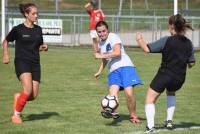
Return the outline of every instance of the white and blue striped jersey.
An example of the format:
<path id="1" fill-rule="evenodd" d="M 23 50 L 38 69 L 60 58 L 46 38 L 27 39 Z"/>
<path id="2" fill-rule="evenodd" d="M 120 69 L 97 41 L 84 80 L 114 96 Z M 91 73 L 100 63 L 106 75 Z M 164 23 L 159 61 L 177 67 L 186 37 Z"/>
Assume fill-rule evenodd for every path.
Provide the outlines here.
<path id="1" fill-rule="evenodd" d="M 113 33 L 109 33 L 108 38 L 104 41 L 100 41 L 98 46 L 100 49 L 101 53 L 108 53 L 113 51 L 113 49 L 114 45 L 119 44 L 121 45 L 121 56 L 112 58 L 110 59 L 108 59 L 108 65 L 110 72 L 111 72 L 121 67 L 130 66 L 134 66 L 134 65 L 129 57 L 126 53 L 122 44 L 122 42 L 120 38 L 115 34 Z"/>

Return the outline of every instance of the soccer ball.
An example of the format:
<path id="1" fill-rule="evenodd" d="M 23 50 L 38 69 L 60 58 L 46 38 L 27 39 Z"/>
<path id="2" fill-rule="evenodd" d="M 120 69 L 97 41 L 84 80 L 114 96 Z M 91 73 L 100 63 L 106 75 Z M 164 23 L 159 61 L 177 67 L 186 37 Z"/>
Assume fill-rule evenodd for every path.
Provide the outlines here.
<path id="1" fill-rule="evenodd" d="M 101 102 L 101 105 L 103 109 L 107 111 L 108 109 L 108 111 L 112 111 L 112 112 L 117 108 L 119 104 L 115 96 L 114 96 L 106 95 L 108 96 L 104 96 Z"/>

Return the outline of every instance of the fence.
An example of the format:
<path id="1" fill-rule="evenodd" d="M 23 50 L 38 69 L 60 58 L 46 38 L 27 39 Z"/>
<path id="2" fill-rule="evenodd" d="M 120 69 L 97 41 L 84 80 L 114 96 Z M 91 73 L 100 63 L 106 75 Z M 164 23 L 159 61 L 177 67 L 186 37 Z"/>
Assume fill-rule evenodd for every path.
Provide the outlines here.
<path id="1" fill-rule="evenodd" d="M 169 35 L 168 28 L 168 17 L 166 16 L 127 16 L 107 15 L 106 18 L 107 23 L 108 22 L 109 26 L 109 30 L 110 32 L 114 32 L 118 34 L 122 40 L 123 44 L 127 46 L 137 46 L 137 44 L 135 40 L 135 33 L 138 31 L 142 33 L 145 39 L 149 42 L 155 41 L 157 39 L 164 36 Z M 62 19 L 63 21 L 62 42 L 56 45 L 71 46 L 87 45 L 91 45 L 92 41 L 89 35 L 89 23 L 90 19 L 88 15 L 86 14 L 69 14 L 61 13 L 57 14 L 47 13 L 41 13 L 40 18 Z M 191 39 L 193 43 L 195 48 L 200 48 L 200 17 L 187 17 L 186 15 L 186 19 L 191 22 L 192 26 L 195 30 L 187 32 L 186 36 Z M 19 17 L 19 14 L 15 13 L 8 13 L 6 18 L 14 18 Z M 56 43 L 52 44 L 50 45 L 55 45 L 55 44 Z M 8 28 L 7 31 L 8 33 Z"/>

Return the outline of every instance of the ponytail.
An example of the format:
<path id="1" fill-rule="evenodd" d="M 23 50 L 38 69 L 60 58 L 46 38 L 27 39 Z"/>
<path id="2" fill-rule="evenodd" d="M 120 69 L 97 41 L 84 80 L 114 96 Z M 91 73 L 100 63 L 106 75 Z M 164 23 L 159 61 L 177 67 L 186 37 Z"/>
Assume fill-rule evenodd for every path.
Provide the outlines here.
<path id="1" fill-rule="evenodd" d="M 181 34 L 186 32 L 186 30 L 191 29 L 189 30 L 193 30 L 193 29 L 190 24 L 190 23 L 185 20 L 180 14 L 176 14 L 178 15 L 174 15 L 170 16 L 169 20 L 169 24 L 174 26 L 174 28 L 177 34 Z"/>

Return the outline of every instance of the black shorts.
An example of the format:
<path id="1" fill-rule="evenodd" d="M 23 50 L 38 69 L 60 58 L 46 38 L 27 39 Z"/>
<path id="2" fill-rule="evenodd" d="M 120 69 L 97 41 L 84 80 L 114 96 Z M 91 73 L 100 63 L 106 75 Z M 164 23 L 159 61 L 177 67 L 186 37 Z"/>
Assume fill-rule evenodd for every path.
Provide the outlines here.
<path id="1" fill-rule="evenodd" d="M 169 74 L 170 73 L 162 72 L 158 72 L 152 81 L 150 85 L 151 88 L 155 91 L 159 93 L 162 93 L 166 88 L 167 90 L 167 91 L 171 92 L 175 92 L 181 88 L 185 80 L 185 79 L 184 75 L 181 79 L 180 77 L 178 78 L 174 76 Z"/>
<path id="2" fill-rule="evenodd" d="M 41 68 L 39 63 L 34 63 L 28 60 L 20 59 L 15 59 L 14 61 L 15 67 L 15 71 L 18 78 L 19 80 L 19 78 L 22 73 L 29 72 L 32 74 L 32 80 L 40 82 L 41 76 Z"/>

